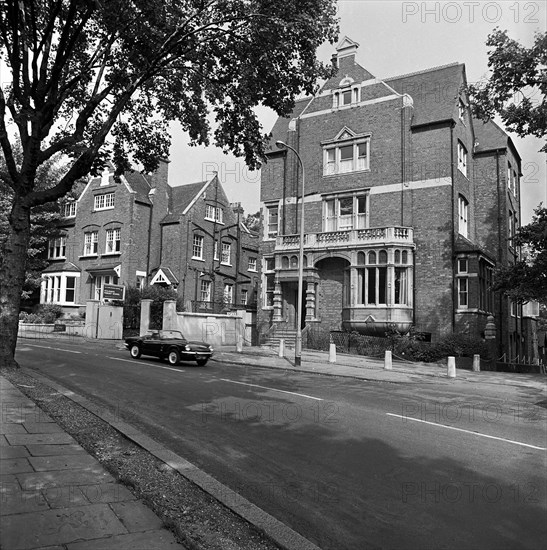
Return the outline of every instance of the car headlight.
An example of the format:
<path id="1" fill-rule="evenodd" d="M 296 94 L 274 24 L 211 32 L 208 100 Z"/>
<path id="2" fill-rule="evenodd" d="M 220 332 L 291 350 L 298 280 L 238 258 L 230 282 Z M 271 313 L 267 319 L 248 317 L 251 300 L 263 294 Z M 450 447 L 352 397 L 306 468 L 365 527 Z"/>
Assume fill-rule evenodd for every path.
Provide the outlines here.
<path id="1" fill-rule="evenodd" d="M 185 351 L 191 351 L 191 347 L 187 344 L 186 346 L 185 344 Z"/>
<path id="2" fill-rule="evenodd" d="M 213 347 L 211 346 L 209 346 L 209 351 L 212 352 L 213 352 Z"/>

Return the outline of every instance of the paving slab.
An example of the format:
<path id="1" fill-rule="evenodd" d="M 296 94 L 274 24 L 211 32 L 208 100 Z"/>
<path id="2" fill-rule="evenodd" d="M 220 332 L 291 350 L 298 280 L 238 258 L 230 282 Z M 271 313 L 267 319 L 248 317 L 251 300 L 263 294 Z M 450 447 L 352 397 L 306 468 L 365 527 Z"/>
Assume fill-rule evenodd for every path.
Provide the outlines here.
<path id="1" fill-rule="evenodd" d="M 28 433 L 61 433 L 65 431 L 56 423 L 52 422 L 43 422 L 24 422 L 22 425 Z"/>
<path id="2" fill-rule="evenodd" d="M 64 469 L 79 469 L 87 467 L 100 466 L 99 462 L 91 456 L 86 454 L 75 454 L 70 455 L 51 456 L 35 457 L 29 457 L 29 461 L 35 471 L 61 470 Z"/>
<path id="3" fill-rule="evenodd" d="M 0 422 L 0 434 L 12 434 L 29 433 L 26 431 L 22 423 L 12 423 Z"/>
<path id="4" fill-rule="evenodd" d="M 30 455 L 26 447 L 22 446 L 14 446 L 12 447 L 0 447 L 0 459 L 14 458 L 23 457 L 29 457 Z"/>
<path id="5" fill-rule="evenodd" d="M 39 491 L 29 492 L 18 490 L 11 493 L 3 494 L 1 500 L 0 515 L 4 516 L 7 515 L 33 512 L 37 511 L 41 511 L 49 509 L 48 503 L 44 497 Z"/>
<path id="6" fill-rule="evenodd" d="M 103 484 L 81 485 L 77 486 L 91 503 L 107 503 L 131 501 L 136 500 L 136 496 L 125 487 L 118 483 L 101 483 Z"/>
<path id="7" fill-rule="evenodd" d="M 76 442 L 69 434 L 62 432 L 64 433 L 28 434 L 8 434 L 5 436 L 10 445 L 22 445 L 45 444 L 53 445 L 70 444 L 75 444 Z"/>
<path id="8" fill-rule="evenodd" d="M 71 444 L 64 444 L 60 445 L 56 444 L 27 444 L 25 445 L 27 449 L 32 456 L 47 456 L 56 455 L 79 454 L 86 454 L 85 449 L 75 442 Z"/>
<path id="9" fill-rule="evenodd" d="M 3 527 L 0 533 L 0 547 L 12 550 L 28 550 L 46 546 L 67 544 L 75 541 L 103 538 L 108 536 L 126 533 L 127 531 L 107 504 L 95 504 L 91 505 L 4 516 L 2 521 Z M 110 550 L 114 550 L 117 546 L 111 546 Z M 29 529 L 30 524 L 33 528 Z"/>
<path id="10" fill-rule="evenodd" d="M 118 535 L 103 539 L 71 543 L 67 545 L 67 550 L 167 550 L 184 550 L 183 546 L 177 543 L 173 535 L 165 529 L 142 533 L 133 533 L 125 535 Z"/>
<path id="11" fill-rule="evenodd" d="M 139 532 L 152 530 L 156 530 L 162 528 L 163 524 L 159 517 L 143 504 L 137 500 L 130 502 L 110 503 L 111 508 L 129 532 Z"/>
<path id="12" fill-rule="evenodd" d="M 44 497 L 51 508 L 65 508 L 90 504 L 89 500 L 79 486 L 69 485 L 70 486 L 56 487 L 49 487 L 41 489 L 41 493 Z"/>
<path id="13" fill-rule="evenodd" d="M 101 466 L 81 469 L 50 471 L 15 474 L 18 480 L 23 488 L 28 490 L 33 489 L 39 489 L 53 487 L 57 487 L 76 486 L 84 484 L 91 484 L 99 482 L 115 482 L 114 478 Z"/>
<path id="14" fill-rule="evenodd" d="M 0 471 L 3 475 L 8 474 L 14 474 L 28 472 L 34 472 L 34 470 L 29 462 L 26 458 L 11 458 L 7 459 L 0 459 Z"/>

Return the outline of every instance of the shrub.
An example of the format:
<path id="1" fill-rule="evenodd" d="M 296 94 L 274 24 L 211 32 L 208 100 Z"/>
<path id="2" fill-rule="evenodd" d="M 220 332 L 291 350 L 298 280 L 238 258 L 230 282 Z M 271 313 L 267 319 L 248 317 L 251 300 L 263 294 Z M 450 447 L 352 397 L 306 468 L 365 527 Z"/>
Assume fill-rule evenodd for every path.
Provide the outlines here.
<path id="1" fill-rule="evenodd" d="M 25 323 L 32 323 L 39 324 L 44 323 L 43 317 L 41 315 L 34 313 L 20 312 L 19 316 L 19 320 Z"/>
<path id="2" fill-rule="evenodd" d="M 48 324 L 55 323 L 56 320 L 63 316 L 63 310 L 61 306 L 57 304 L 42 304 L 39 308 L 37 313 L 43 318 L 43 322 Z"/>

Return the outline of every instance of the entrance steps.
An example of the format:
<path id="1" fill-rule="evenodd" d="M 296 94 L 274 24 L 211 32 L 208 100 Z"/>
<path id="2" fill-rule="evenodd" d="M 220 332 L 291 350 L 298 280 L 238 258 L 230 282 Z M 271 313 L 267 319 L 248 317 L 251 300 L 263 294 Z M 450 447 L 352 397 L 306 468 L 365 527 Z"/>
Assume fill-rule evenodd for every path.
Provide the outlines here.
<path id="1" fill-rule="evenodd" d="M 280 340 L 283 339 L 284 341 L 285 348 L 294 349 L 296 341 L 296 329 L 277 329 L 273 335 L 269 337 L 263 345 L 272 349 L 278 349 Z"/>

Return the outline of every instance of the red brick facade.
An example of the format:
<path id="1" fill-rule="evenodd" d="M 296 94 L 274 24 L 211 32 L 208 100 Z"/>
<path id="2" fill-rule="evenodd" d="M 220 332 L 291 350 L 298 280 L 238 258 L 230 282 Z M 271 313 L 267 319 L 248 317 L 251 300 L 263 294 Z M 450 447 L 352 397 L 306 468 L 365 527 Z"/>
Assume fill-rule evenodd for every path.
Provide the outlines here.
<path id="1" fill-rule="evenodd" d="M 213 308 L 213 302 L 226 303 L 228 308 L 245 305 L 250 308 L 255 303 L 258 283 L 258 237 L 243 225 L 233 207 L 229 202 L 216 176 L 209 181 L 175 187 L 168 186 L 168 161 L 161 161 L 158 170 L 152 175 L 128 173 L 115 180 L 112 169 L 107 169 L 102 176 L 91 178 L 74 206 L 61 210 L 69 216 L 62 219 L 63 239 L 52 243 L 48 250 L 50 263 L 43 275 L 41 302 L 58 303 L 69 313 L 82 308 L 88 299 L 103 299 L 103 284 L 143 287 L 147 284 L 171 285 L 183 297 L 188 309 L 198 307 L 195 302 L 200 300 L 201 281 L 209 281 L 211 288 L 207 309 Z M 200 259 L 193 257 L 193 235 L 201 236 L 203 241 Z M 219 259 L 214 259 L 213 240 L 219 241 Z"/>
<path id="2" fill-rule="evenodd" d="M 380 81 L 355 62 L 356 44 L 345 38 L 337 49 L 339 70 L 314 97 L 297 101 L 292 117 L 278 120 L 273 129 L 272 145 L 279 139 L 290 147 L 271 148 L 268 163 L 262 168 L 261 197 L 264 219 L 261 253 L 272 269 L 262 277 L 258 316 L 262 326 L 278 323 L 294 326 L 294 290 L 298 274 L 299 228 L 303 167 L 291 148 L 297 151 L 305 171 L 304 309 L 307 323 L 330 329 L 345 329 L 380 335 L 393 328 L 405 332 L 412 326 L 434 339 L 453 333 L 465 333 L 482 338 L 487 316 L 494 314 L 501 352 L 519 354 L 518 344 L 524 335 L 508 313 L 508 304 L 490 291 L 492 269 L 516 258 L 509 239 L 509 211 L 513 212 L 513 226 L 518 226 L 520 159 L 509 137 L 493 123 L 484 124 L 472 118 L 463 89 L 466 83 L 465 65 L 454 64 Z M 508 162 L 515 172 L 514 183 L 507 185 Z M 515 345 L 509 349 L 510 337 Z"/>

